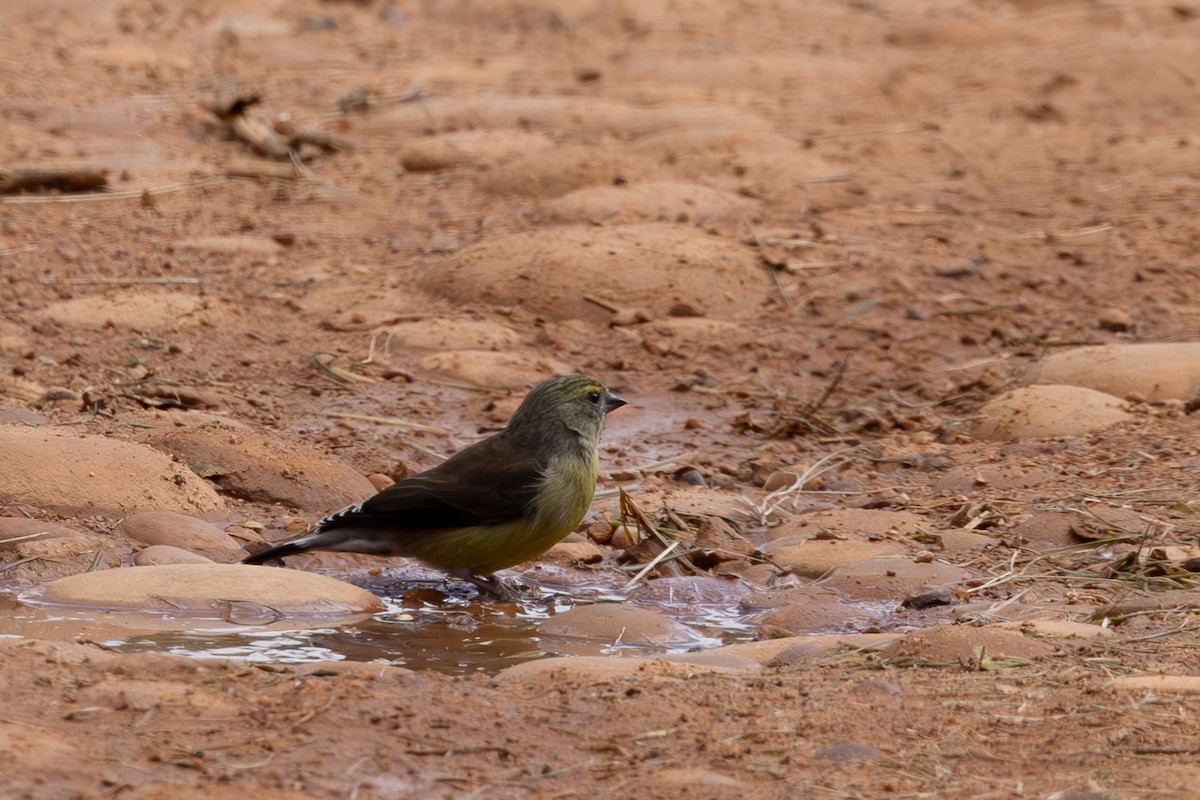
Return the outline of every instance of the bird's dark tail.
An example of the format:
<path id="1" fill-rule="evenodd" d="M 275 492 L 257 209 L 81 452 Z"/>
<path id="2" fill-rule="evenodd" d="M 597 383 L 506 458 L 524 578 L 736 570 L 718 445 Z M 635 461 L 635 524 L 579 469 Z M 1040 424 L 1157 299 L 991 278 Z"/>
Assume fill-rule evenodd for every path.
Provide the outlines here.
<path id="1" fill-rule="evenodd" d="M 336 533 L 332 533 L 322 527 L 326 520 L 322 519 L 303 534 L 291 540 L 268 547 L 245 558 L 241 563 L 250 564 L 259 564 L 289 556 L 320 549 L 328 549 L 335 546 L 340 535 Z"/>
<path id="2" fill-rule="evenodd" d="M 300 541 L 292 541 L 269 547 L 252 554 L 242 560 L 242 564 L 260 564 L 287 556 L 307 552 L 310 548 L 306 546 Z"/>
<path id="3" fill-rule="evenodd" d="M 266 548 L 243 559 L 242 564 L 260 564 L 289 556 L 316 550 L 323 550 L 381 555 L 400 555 L 404 552 L 399 550 L 392 537 L 378 535 L 377 525 L 364 524 L 355 517 L 357 507 L 338 512 L 314 523 L 306 532 L 295 538 Z"/>

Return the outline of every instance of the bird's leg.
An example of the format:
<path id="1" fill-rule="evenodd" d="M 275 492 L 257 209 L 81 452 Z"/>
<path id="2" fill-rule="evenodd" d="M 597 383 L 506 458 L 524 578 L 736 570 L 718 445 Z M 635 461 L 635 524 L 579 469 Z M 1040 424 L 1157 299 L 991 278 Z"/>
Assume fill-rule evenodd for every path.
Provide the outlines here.
<path id="1" fill-rule="evenodd" d="M 456 570 L 451 572 L 453 576 L 472 584 L 479 590 L 481 594 L 505 601 L 513 602 L 519 599 L 519 594 L 513 591 L 492 574 L 486 577 L 473 574 L 464 570 Z"/>

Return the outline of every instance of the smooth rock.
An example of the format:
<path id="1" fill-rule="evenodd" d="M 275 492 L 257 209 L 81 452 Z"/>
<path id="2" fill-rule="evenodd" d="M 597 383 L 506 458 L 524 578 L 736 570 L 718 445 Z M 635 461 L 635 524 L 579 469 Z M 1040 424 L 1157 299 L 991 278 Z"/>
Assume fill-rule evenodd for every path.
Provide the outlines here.
<path id="1" fill-rule="evenodd" d="M 1162 532 L 1162 524 L 1131 509 L 1115 508 L 1096 504 L 1088 507 L 1086 511 L 1048 511 L 1036 512 L 1013 527 L 1009 532 L 1030 549 L 1044 551 L 1077 545 L 1085 541 L 1106 538 L 1115 535 L 1137 533 L 1149 530 Z"/>
<path id="2" fill-rule="evenodd" d="M 961 528 L 950 528 L 926 532 L 929 538 L 925 543 L 932 545 L 934 549 L 947 556 L 962 556 L 974 554 L 1000 543 L 997 538 Z"/>
<path id="3" fill-rule="evenodd" d="M 719 648 L 690 653 L 668 654 L 659 657 L 668 662 L 707 668 L 713 667 L 718 669 L 739 671 L 759 669 L 761 665 L 753 659 L 737 653 L 724 652 Z"/>
<path id="4" fill-rule="evenodd" d="M 254 502 L 277 503 L 314 513 L 331 512 L 360 501 L 376 493 L 371 483 L 347 464 L 296 443 L 250 426 L 212 422 L 181 429 L 152 431 L 145 438 L 156 449 L 179 458 L 182 462 L 211 476 L 211 480 L 230 496 Z"/>
<path id="5" fill-rule="evenodd" d="M 630 184 L 589 186 L 569 192 L 544 204 L 543 211 L 552 221 L 614 225 L 647 222 L 685 222 L 698 225 L 721 221 L 741 221 L 755 214 L 756 206 L 744 197 L 698 184 L 669 181 Z"/>
<path id="6" fill-rule="evenodd" d="M 1110 307 L 1100 311 L 1097 316 L 1097 324 L 1101 329 L 1116 332 L 1125 332 L 1133 329 L 1136 321 L 1131 314 L 1121 308 Z"/>
<path id="7" fill-rule="evenodd" d="M 59 524 L 21 517 L 0 517 L 0 552 L 7 550 L 15 550 L 23 543 L 59 538 L 78 538 L 86 535 L 82 532 Z"/>
<path id="8" fill-rule="evenodd" d="M 979 418 L 970 431 L 976 438 L 993 441 L 1008 441 L 1013 439 L 1076 436 L 1110 427 L 1133 418 L 1124 408 L 1125 403 L 1117 397 L 1088 388 L 1064 385 L 1036 385 L 1014 389 L 990 401 L 980 409 Z"/>
<path id="9" fill-rule="evenodd" d="M 752 312 L 759 306 L 767 290 L 764 274 L 747 248 L 691 228 L 655 223 L 602 228 L 573 226 L 492 237 L 486 242 L 464 250 L 447 267 L 426 272 L 422 288 L 457 302 L 521 307 L 551 320 L 583 319 L 606 325 L 613 312 L 583 298 L 599 298 L 614 308 L 646 307 L 652 317 L 666 316 L 676 304 L 687 304 L 703 313 L 721 316 Z"/>
<path id="10" fill-rule="evenodd" d="M 382 682 L 400 681 L 404 676 L 417 674 L 417 671 L 377 661 L 364 662 L 346 660 L 342 661 L 330 661 L 308 662 L 289 665 L 289 670 L 295 675 L 309 675 L 316 674 L 320 678 L 331 674 L 352 676 L 361 679 Z"/>
<path id="11" fill-rule="evenodd" d="M 694 765 L 686 767 L 670 767 L 657 769 L 655 773 L 655 783 L 665 787 L 673 785 L 680 788 L 682 796 L 693 797 L 698 795 L 707 798 L 712 797 L 708 792 L 721 789 L 729 789 L 733 794 L 720 796 L 744 797 L 745 782 L 741 776 L 725 775 L 708 769 L 698 768 Z M 693 787 L 689 792 L 687 787 Z"/>
<path id="12" fill-rule="evenodd" d="M 538 559 L 540 564 L 553 564 L 566 567 L 577 567 L 583 565 L 591 565 L 600 563 L 604 557 L 604 552 L 589 540 L 582 542 L 560 542 L 556 544 Z"/>
<path id="13" fill-rule="evenodd" d="M 1108 683 L 1110 687 L 1117 690 L 1129 690 L 1143 692 L 1152 692 L 1158 694 L 1195 694 L 1200 693 L 1200 675 L 1144 675 L 1142 676 L 1123 676 L 1115 678 Z"/>
<path id="14" fill-rule="evenodd" d="M 545 620 L 536 627 L 543 636 L 542 646 L 556 652 L 581 654 L 594 653 L 603 648 L 626 645 L 666 649 L 675 649 L 698 645 L 705 639 L 689 628 L 647 609 L 616 603 L 600 603 L 575 607 Z"/>
<path id="15" fill-rule="evenodd" d="M 602 656 L 558 656 L 522 662 L 501 671 L 493 678 L 497 683 L 530 682 L 544 686 L 551 681 L 555 683 L 573 680 L 596 681 L 635 676 L 642 679 L 691 677 L 698 674 L 721 673 L 739 673 L 745 670 L 717 664 L 700 664 L 670 661 L 663 658 L 620 657 Z"/>
<path id="16" fill-rule="evenodd" d="M 444 170 L 470 162 L 469 156 L 461 150 L 454 147 L 442 138 L 411 141 L 400 152 L 399 161 L 404 170 L 410 172 L 434 172 Z"/>
<path id="17" fill-rule="evenodd" d="M 527 152 L 491 168 L 481 180 L 480 187 L 486 193 L 498 197 L 548 200 L 588 186 L 610 185 L 617 176 L 629 181 L 642 181 L 668 177 L 666 170 L 648 158 L 632 152 L 624 143 L 565 143 Z"/>
<path id="18" fill-rule="evenodd" d="M 467 318 L 443 317 L 431 317 L 417 321 L 406 321 L 393 324 L 375 330 L 373 335 L 384 336 L 390 347 L 401 346 L 434 350 L 502 350 L 514 348 L 521 342 L 521 335 L 511 328 L 494 322 Z"/>
<path id="19" fill-rule="evenodd" d="M 264 257 L 279 255 L 287 249 L 279 242 L 272 239 L 243 236 L 213 236 L 179 241 L 174 244 L 178 250 L 191 250 L 220 255 L 245 254 Z"/>
<path id="20" fill-rule="evenodd" d="M 42 582 L 86 571 L 100 566 L 115 567 L 121 562 L 121 556 L 115 548 L 111 537 L 89 531 L 76 530 L 63 526 L 25 518 L 0 518 L 0 561 L 11 561 L 6 568 L 7 577 L 27 581 Z"/>
<path id="21" fill-rule="evenodd" d="M 245 552 L 237 540 L 215 526 L 200 519 L 175 512 L 158 510 L 139 513 L 126 518 L 116 527 L 120 532 L 138 542 L 149 545 L 167 545 L 204 556 L 206 560 L 230 562 L 245 557 Z"/>
<path id="22" fill-rule="evenodd" d="M 110 325 L 142 331 L 166 331 L 201 322 L 197 314 L 203 307 L 203 300 L 197 295 L 177 292 L 162 291 L 158 292 L 132 292 L 109 295 L 91 295 L 51 304 L 35 314 L 41 319 L 66 326 L 100 328 Z"/>
<path id="23" fill-rule="evenodd" d="M 319 618 L 333 620 L 349 619 L 383 610 L 383 604 L 376 596 L 356 586 L 324 575 L 281 568 L 227 564 L 187 564 L 180 565 L 142 566 L 104 570 L 65 577 L 48 583 L 23 595 L 21 601 L 28 604 L 126 611 L 217 619 L 242 624 L 276 621 L 281 618 Z"/>
<path id="24" fill-rule="evenodd" d="M 763 626 L 763 630 L 773 637 L 790 636 L 826 631 L 844 631 L 862 628 L 881 622 L 881 614 L 875 609 L 846 603 L 838 592 L 823 586 L 807 586 L 773 593 L 769 598 L 774 608 L 753 616 L 749 620 Z"/>
<path id="25" fill-rule="evenodd" d="M 976 657 L 976 648 L 983 647 L 983 657 L 996 660 L 1008 657 L 1032 659 L 1048 656 L 1056 650 L 1053 646 L 1016 631 L 995 626 L 975 627 L 963 625 L 940 625 L 909 633 L 881 650 L 880 656 L 885 662 L 899 660 L 921 664 L 968 664 Z"/>
<path id="26" fill-rule="evenodd" d="M 31 427 L 46 425 L 50 422 L 45 416 L 26 409 L 5 407 L 0 409 L 0 425 L 26 426 Z M 0 396 L 8 393 L 6 383 L 0 383 Z M 34 402 L 39 401 L 44 394 L 40 393 Z"/>
<path id="27" fill-rule="evenodd" d="M 919 515 L 905 511 L 891 511 L 879 509 L 845 508 L 809 512 L 795 516 L 768 532 L 768 538 L 772 541 L 802 534 L 812 538 L 821 535 L 845 536 L 849 539 L 862 540 L 868 537 L 906 538 L 929 526 L 928 522 Z"/>
<path id="28" fill-rule="evenodd" d="M 659 578 L 640 583 L 629 594 L 630 599 L 644 603 L 675 608 L 695 607 L 702 609 L 720 605 L 730 606 L 749 601 L 752 591 L 742 583 L 703 575 L 688 575 Z"/>
<path id="29" fill-rule="evenodd" d="M 439 373 L 483 387 L 510 390 L 526 388 L 539 382 L 549 376 L 570 374 L 576 371 L 570 365 L 554 359 L 529 353 L 482 350 L 452 350 L 428 355 L 417 364 L 422 370 Z"/>
<path id="30" fill-rule="evenodd" d="M 382 286 L 372 287 L 359 284 L 318 283 L 305 292 L 301 301 L 302 313 L 327 328 L 339 331 L 371 331 L 395 322 L 401 317 L 416 314 L 427 315 L 431 307 L 430 298 L 417 291 L 397 292 Z"/>
<path id="31" fill-rule="evenodd" d="M 944 494 L 968 494 L 984 487 L 994 491 L 1040 487 L 1048 483 L 1061 483 L 1065 477 L 1059 472 L 1031 467 L 1029 462 L 1003 462 L 999 464 L 987 464 L 971 463 L 954 466 L 932 475 L 931 487 Z"/>
<path id="32" fill-rule="evenodd" d="M 1030 384 L 1067 384 L 1088 388 L 1120 398 L 1135 396 L 1151 401 L 1177 400 L 1188 401 L 1200 395 L 1200 343 L 1193 342 L 1119 344 L 1083 347 L 1055 352 L 1030 367 L 1024 379 Z"/>
<path id="33" fill-rule="evenodd" d="M 811 758 L 815 760 L 824 760 L 839 763 L 844 763 L 877 759 L 886 755 L 885 751 L 879 748 L 854 742 L 842 742 L 816 750 Z"/>
<path id="34" fill-rule="evenodd" d="M 857 562 L 890 555 L 899 555 L 905 552 L 904 547 L 889 541 L 866 541 L 855 539 L 811 539 L 807 533 L 769 541 L 762 549 L 776 564 L 788 568 L 801 577 L 820 578 L 842 564 Z"/>
<path id="35" fill-rule="evenodd" d="M 175 564 L 207 564 L 216 563 L 211 559 L 192 551 L 178 547 L 167 545 L 150 545 L 134 555 L 134 564 L 138 566 L 170 565 Z"/>
<path id="36" fill-rule="evenodd" d="M 161 453 L 139 444 L 97 436 L 79 436 L 54 429 L 0 426 L 0 500 L 22 503 L 46 509 L 106 514 L 121 514 L 142 510 L 161 509 L 201 513 L 221 508 L 223 503 L 210 486 L 192 472 Z"/>
<path id="37" fill-rule="evenodd" d="M 356 129 L 380 135 L 420 134 L 429 129 L 446 130 L 495 130 L 507 128 L 517 130 L 571 130 L 578 133 L 611 134 L 623 140 L 642 138 L 661 132 L 687 128 L 751 131 L 769 131 L 775 126 L 759 115 L 725 105 L 667 105 L 649 106 L 588 97 L 548 94 L 539 96 L 488 92 L 471 96 L 429 98 L 418 104 L 402 104 L 363 119 Z"/>
<path id="38" fill-rule="evenodd" d="M 939 589 L 947 589 L 972 577 L 970 572 L 955 566 L 934 562 L 930 563 L 919 563 L 907 558 L 897 557 L 881 557 L 839 566 L 830 576 L 822 580 L 819 585 L 837 590 L 851 602 L 890 601 L 898 602 L 906 597 Z"/>
<path id="39" fill-rule="evenodd" d="M 716 653 L 731 653 L 744 656 L 766 666 L 784 666 L 832 654 L 844 649 L 877 650 L 901 638 L 903 633 L 873 634 L 846 633 L 807 635 L 771 639 L 727 645 L 710 651 Z"/>
<path id="40" fill-rule="evenodd" d="M 998 622 L 995 626 L 1002 629 L 1010 629 L 1026 632 L 1045 637 L 1063 639 L 1086 639 L 1100 637 L 1110 637 L 1114 635 L 1112 628 L 1100 625 L 1059 619 L 1027 619 L 1029 620 Z"/>
<path id="41" fill-rule="evenodd" d="M 823 210 L 861 206 L 871 198 L 851 181 L 824 181 L 819 179 L 844 174 L 842 165 L 820 155 L 821 148 L 806 148 L 800 142 L 758 127 L 734 122 L 722 125 L 705 127 L 689 125 L 648 135 L 630 145 L 630 152 L 645 157 L 653 157 L 657 163 L 671 164 L 671 179 L 688 179 L 734 189 L 738 184 L 728 182 L 730 165 L 734 164 L 757 177 L 756 185 L 767 195 L 799 197 L 808 207 Z"/>
<path id="42" fill-rule="evenodd" d="M 489 166 L 536 151 L 541 151 L 555 144 L 552 138 L 542 133 L 531 131 L 507 130 L 463 130 L 439 135 L 411 139 L 405 142 L 400 150 L 399 161 L 404 170 L 415 172 L 439 171 L 463 165 Z"/>

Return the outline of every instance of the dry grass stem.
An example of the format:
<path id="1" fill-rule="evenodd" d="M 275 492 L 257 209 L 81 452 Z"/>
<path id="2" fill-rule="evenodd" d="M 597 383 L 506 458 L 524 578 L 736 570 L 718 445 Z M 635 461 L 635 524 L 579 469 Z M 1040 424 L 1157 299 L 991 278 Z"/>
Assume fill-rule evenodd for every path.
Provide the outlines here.
<path id="1" fill-rule="evenodd" d="M 350 420 L 382 425 L 401 427 L 411 430 L 446 436 L 451 434 L 450 430 L 440 427 L 410 421 L 397 418 L 366 415 L 352 413 L 327 411 L 325 416 L 332 418 Z"/>

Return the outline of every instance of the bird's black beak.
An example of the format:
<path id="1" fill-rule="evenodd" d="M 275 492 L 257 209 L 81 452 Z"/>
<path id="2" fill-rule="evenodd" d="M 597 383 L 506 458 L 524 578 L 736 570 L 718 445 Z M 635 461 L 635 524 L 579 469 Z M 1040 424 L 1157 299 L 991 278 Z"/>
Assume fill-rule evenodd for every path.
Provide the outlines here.
<path id="1" fill-rule="evenodd" d="M 606 414 L 611 411 L 621 407 L 627 405 L 627 401 L 612 392 L 605 390 L 603 397 L 603 406 Z"/>

